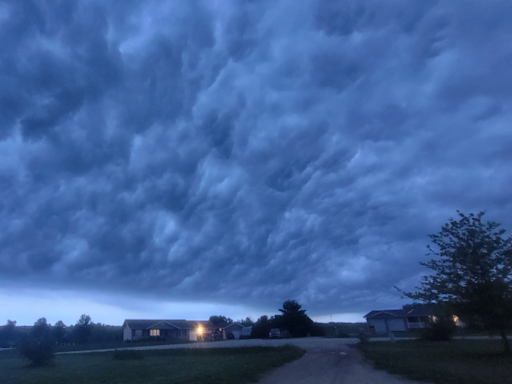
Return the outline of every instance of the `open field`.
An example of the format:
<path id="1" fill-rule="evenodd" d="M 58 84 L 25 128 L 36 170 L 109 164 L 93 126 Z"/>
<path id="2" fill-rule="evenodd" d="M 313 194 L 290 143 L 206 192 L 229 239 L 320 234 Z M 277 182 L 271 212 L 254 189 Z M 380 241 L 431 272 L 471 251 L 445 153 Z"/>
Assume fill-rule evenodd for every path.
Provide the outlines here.
<path id="1" fill-rule="evenodd" d="M 12 350 L 0 352 L 1 384 L 22 384 L 107 383 L 188 383 L 219 383 L 232 384 L 248 383 L 256 380 L 265 372 L 301 357 L 306 351 L 294 346 L 283 346 L 281 347 L 261 347 L 210 349 L 179 349 L 136 351 L 124 351 L 82 354 L 67 354 L 57 355 L 54 362 L 49 366 L 38 368 L 29 367 L 27 362 L 19 358 L 16 351 Z M 117 359 L 113 358 L 117 353 Z"/>
<path id="2" fill-rule="evenodd" d="M 441 384 L 497 384 L 512 383 L 512 356 L 502 354 L 501 340 L 479 339 L 481 340 L 454 340 L 450 342 L 428 342 L 416 340 L 404 340 L 393 343 L 387 342 L 375 342 L 357 345 L 367 358 L 373 361 L 375 367 L 393 373 L 399 374 L 413 380 L 427 381 Z"/>
<path id="3" fill-rule="evenodd" d="M 183 340 L 167 341 L 148 341 L 126 342 L 121 340 L 119 341 L 110 341 L 101 343 L 73 344 L 64 344 L 56 346 L 56 352 L 63 352 L 76 351 L 91 350 L 114 349 L 137 347 L 157 346 L 166 345 L 172 345 L 193 343 L 195 342 L 181 341 Z"/>

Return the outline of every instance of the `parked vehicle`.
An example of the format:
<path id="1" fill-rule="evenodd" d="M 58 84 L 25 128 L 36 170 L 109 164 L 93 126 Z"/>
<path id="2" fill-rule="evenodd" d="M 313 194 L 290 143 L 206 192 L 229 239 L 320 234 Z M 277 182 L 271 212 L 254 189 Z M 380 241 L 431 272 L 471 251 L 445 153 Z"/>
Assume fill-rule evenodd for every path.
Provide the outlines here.
<path id="1" fill-rule="evenodd" d="M 241 331 L 239 338 L 240 339 L 249 339 L 251 338 L 252 330 L 252 326 L 247 326 L 249 327 L 244 327 Z"/>
<path id="2" fill-rule="evenodd" d="M 276 328 L 274 328 L 270 330 L 269 337 L 272 338 L 281 338 L 281 333 L 280 329 Z"/>

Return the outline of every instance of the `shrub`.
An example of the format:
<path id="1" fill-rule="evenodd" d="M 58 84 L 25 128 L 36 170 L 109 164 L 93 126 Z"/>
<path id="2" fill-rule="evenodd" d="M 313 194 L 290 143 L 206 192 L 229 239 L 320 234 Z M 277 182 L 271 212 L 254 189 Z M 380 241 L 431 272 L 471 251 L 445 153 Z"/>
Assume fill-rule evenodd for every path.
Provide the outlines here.
<path id="1" fill-rule="evenodd" d="M 449 319 L 442 318 L 438 318 L 437 321 L 430 323 L 429 327 L 424 329 L 421 335 L 421 339 L 428 341 L 447 341 L 451 340 L 454 334 L 456 329 L 454 323 Z"/>
<path id="2" fill-rule="evenodd" d="M 54 347 L 53 343 L 49 340 L 31 340 L 29 339 L 22 342 L 18 347 L 21 356 L 31 361 L 33 366 L 42 366 L 50 363 L 54 359 L 55 355 Z"/>
<path id="3" fill-rule="evenodd" d="M 360 343 L 366 343 L 370 341 L 371 334 L 368 332 L 364 330 L 360 330 L 357 337 L 359 339 Z"/>
<path id="4" fill-rule="evenodd" d="M 136 350 L 115 350 L 113 354 L 113 359 L 116 360 L 139 360 L 143 358 L 143 354 L 140 351 Z"/>

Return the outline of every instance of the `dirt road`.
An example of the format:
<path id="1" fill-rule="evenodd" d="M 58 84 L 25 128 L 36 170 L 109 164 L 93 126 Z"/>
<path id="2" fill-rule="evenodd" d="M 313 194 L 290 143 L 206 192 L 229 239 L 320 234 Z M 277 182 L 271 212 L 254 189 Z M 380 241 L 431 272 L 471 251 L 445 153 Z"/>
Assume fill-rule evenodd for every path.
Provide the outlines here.
<path id="1" fill-rule="evenodd" d="M 346 345 L 341 344 L 335 345 L 320 342 L 315 346 L 299 345 L 308 351 L 302 358 L 275 370 L 266 375 L 258 384 L 376 384 L 418 384 L 414 382 L 374 369 L 369 363 L 364 360 L 359 351 Z"/>

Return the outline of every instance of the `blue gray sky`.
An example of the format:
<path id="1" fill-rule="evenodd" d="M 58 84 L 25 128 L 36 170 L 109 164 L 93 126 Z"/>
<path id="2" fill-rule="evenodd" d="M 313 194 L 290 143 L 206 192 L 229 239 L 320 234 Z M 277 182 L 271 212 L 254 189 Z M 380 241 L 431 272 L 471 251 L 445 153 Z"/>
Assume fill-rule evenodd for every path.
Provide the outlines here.
<path id="1" fill-rule="evenodd" d="M 30 325 L 39 317 L 73 323 L 85 312 L 100 323 L 121 324 L 124 318 L 206 318 L 216 313 L 236 318 L 275 313 L 286 299 L 297 299 L 315 320 L 359 320 L 372 309 L 401 307 L 405 302 L 393 286 L 411 290 L 425 271 L 417 262 L 426 260 L 428 234 L 435 233 L 458 209 L 465 213 L 486 211 L 485 219 L 499 222 L 512 232 L 512 22 L 512 1 L 350 0 L 157 1 L 1 0 L 0 4 L 0 297 L 0 323 L 10 319 Z"/>

